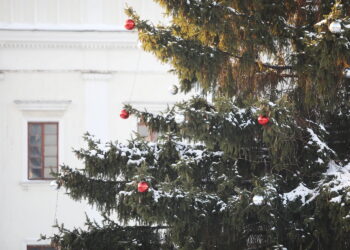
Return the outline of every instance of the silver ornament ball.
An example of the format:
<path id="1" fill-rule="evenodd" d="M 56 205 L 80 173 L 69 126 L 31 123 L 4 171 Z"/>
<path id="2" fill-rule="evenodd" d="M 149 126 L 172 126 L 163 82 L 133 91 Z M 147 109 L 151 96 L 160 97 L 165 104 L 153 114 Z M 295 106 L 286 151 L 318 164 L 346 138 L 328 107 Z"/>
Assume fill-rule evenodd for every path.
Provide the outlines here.
<path id="1" fill-rule="evenodd" d="M 170 87 L 169 90 L 170 94 L 175 95 L 178 93 L 178 87 L 175 85 L 174 85 Z"/>
<path id="2" fill-rule="evenodd" d="M 343 72 L 343 74 L 345 78 L 350 79 L 350 68 L 345 68 Z"/>
<path id="3" fill-rule="evenodd" d="M 330 23 L 329 28 L 330 32 L 335 33 L 341 33 L 342 31 L 341 23 L 338 21 L 332 21 L 334 22 Z"/>

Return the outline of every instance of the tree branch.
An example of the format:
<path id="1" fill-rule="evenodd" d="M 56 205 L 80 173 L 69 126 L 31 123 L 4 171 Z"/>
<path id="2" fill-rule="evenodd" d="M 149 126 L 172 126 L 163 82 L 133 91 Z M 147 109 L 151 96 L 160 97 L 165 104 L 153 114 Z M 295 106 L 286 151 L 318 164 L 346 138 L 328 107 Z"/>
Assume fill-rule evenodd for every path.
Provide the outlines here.
<path id="1" fill-rule="evenodd" d="M 279 70 L 283 70 L 292 69 L 294 68 L 290 65 L 275 65 L 267 63 L 262 63 L 255 60 L 254 62 L 268 68 Z M 239 56 L 228 53 L 229 55 L 230 56 L 237 59 L 241 60 L 242 58 L 243 57 Z"/>
<path id="2" fill-rule="evenodd" d="M 262 66 L 273 69 L 280 70 L 292 69 L 292 66 L 288 65 L 274 65 L 267 63 L 263 63 L 260 65 L 264 65 Z"/>

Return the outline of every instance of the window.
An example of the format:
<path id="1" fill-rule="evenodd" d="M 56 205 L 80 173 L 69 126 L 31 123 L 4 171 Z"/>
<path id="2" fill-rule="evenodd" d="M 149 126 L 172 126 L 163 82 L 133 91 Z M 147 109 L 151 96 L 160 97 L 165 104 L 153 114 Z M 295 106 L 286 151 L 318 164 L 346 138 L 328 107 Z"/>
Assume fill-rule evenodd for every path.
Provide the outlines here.
<path id="1" fill-rule="evenodd" d="M 143 121 L 138 121 L 137 128 L 137 132 L 141 137 L 145 138 L 145 140 L 152 142 L 156 141 L 158 137 L 158 133 L 156 132 L 152 132 Z"/>
<path id="2" fill-rule="evenodd" d="M 33 180 L 49 179 L 53 179 L 52 173 L 57 172 L 58 166 L 58 123 L 50 122 L 29 122 L 28 125 L 28 179 Z"/>
<path id="3" fill-rule="evenodd" d="M 27 248 L 27 250 L 55 250 L 57 249 L 48 245 L 28 245 Z"/>

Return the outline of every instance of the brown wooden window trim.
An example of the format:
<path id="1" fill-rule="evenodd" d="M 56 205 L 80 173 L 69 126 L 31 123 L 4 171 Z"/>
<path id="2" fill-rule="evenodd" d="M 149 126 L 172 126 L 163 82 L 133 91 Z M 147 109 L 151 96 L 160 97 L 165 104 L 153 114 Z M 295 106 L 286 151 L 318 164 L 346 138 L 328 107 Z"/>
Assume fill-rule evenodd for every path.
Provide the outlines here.
<path id="1" fill-rule="evenodd" d="M 58 153 L 59 147 L 59 140 L 58 142 L 59 136 L 59 123 L 57 122 L 28 122 L 27 131 L 27 151 L 28 155 L 27 159 L 28 163 L 27 170 L 27 176 L 28 180 L 52 180 L 56 178 L 53 178 L 45 177 L 45 171 L 44 173 L 45 167 L 45 125 L 55 125 L 57 126 L 56 135 L 56 145 L 57 149 L 56 154 L 56 163 L 54 167 L 58 170 L 58 159 L 59 151 Z M 30 144 L 30 126 L 32 125 L 40 125 L 41 129 L 41 152 L 40 156 L 41 164 L 41 169 L 40 174 L 41 172 L 41 177 L 37 178 L 30 177 Z"/>

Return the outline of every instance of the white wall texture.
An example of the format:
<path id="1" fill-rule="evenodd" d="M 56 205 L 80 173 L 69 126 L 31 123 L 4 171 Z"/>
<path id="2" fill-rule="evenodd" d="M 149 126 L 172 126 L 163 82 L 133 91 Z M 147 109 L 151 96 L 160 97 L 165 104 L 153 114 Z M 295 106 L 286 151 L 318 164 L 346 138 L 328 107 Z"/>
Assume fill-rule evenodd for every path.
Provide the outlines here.
<path id="1" fill-rule="evenodd" d="M 160 20 L 162 11 L 150 1 L 129 0 L 0 0 L 0 250 L 25 250 L 27 244 L 44 244 L 36 241 L 40 234 L 52 235 L 55 219 L 69 227 L 81 226 L 85 220 L 85 212 L 92 216 L 97 216 L 95 211 L 84 202 L 75 202 L 65 195 L 63 190 L 57 191 L 49 185 L 51 181 L 27 181 L 27 121 L 59 121 L 59 163 L 77 167 L 83 166 L 72 153 L 72 149 L 83 146 L 82 136 L 87 130 L 104 140 L 115 140 L 124 141 L 130 138 L 132 131 L 136 131 L 136 119 L 132 117 L 126 120 L 120 119 L 119 114 L 124 103 L 131 103 L 140 109 L 160 110 L 166 107 L 166 103 L 174 103 L 179 97 L 168 94 L 168 88 L 176 82 L 176 77 L 167 73 L 169 67 L 161 64 L 151 55 L 144 52 L 137 48 L 137 33 L 123 30 L 123 25 L 126 17 L 122 11 L 126 3 L 135 7 L 144 19 Z"/>
<path id="2" fill-rule="evenodd" d="M 122 29 L 126 16 L 123 11 L 126 5 L 133 6 L 143 18 L 153 21 L 157 21 L 163 17 L 160 9 L 151 1 L 127 0 L 0 0 L 0 23 L 11 25 L 17 24 L 17 25 L 42 27 L 45 25 L 51 25 L 62 26 L 67 25 L 68 29 L 79 26 L 99 26 L 109 27 L 112 29 Z"/>

